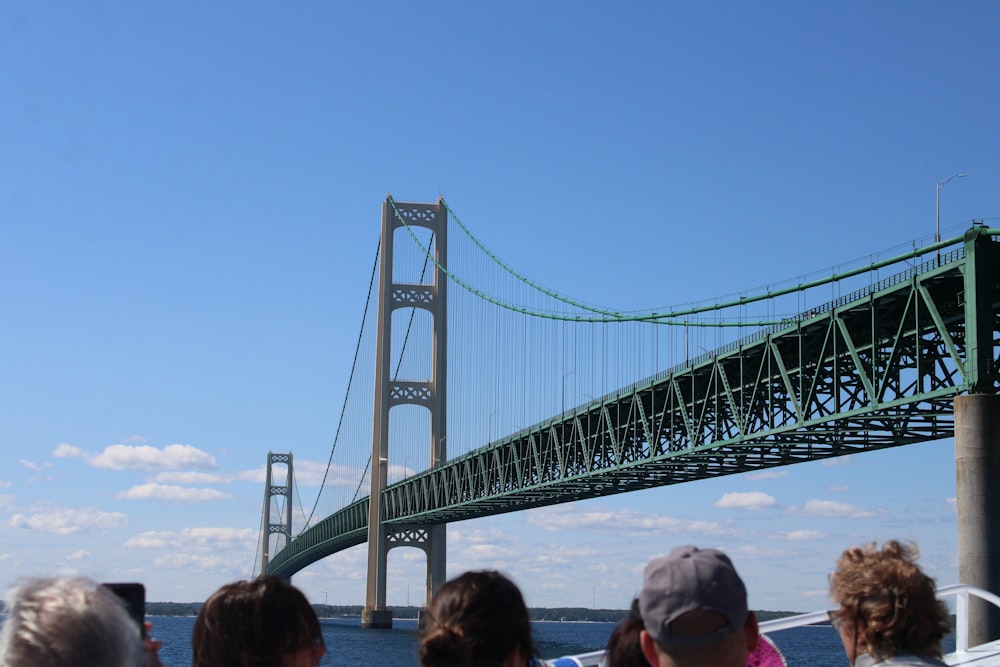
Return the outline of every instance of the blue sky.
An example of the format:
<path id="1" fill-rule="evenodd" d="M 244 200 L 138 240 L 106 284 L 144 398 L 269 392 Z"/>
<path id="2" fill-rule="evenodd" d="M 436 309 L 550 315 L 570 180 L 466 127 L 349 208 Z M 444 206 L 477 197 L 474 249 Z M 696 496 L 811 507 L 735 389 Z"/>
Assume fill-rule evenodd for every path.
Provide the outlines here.
<path id="1" fill-rule="evenodd" d="M 443 193 L 464 222 L 504 260 L 541 283 L 587 301 L 627 309 L 673 305 L 794 278 L 934 234 L 936 182 L 966 172 L 941 191 L 941 225 L 951 236 L 979 219 L 1000 220 L 997 114 L 1000 8 L 995 2 L 413 3 L 39 3 L 0 8 L 0 523 L 0 586 L 26 575 L 69 572 L 146 582 L 151 600 L 199 601 L 227 581 L 248 576 L 255 556 L 266 452 L 293 450 L 304 500 L 313 494 L 335 430 L 387 191 L 403 201 L 433 201 Z M 945 441 L 913 447 L 451 525 L 449 573 L 494 566 L 512 573 L 532 605 L 627 607 L 646 560 L 681 542 L 721 547 L 733 554 L 757 608 L 809 610 L 826 606 L 826 576 L 841 550 L 865 540 L 916 539 L 928 570 L 943 583 L 956 582 L 954 443 Z M 306 569 L 294 579 L 316 602 L 362 603 L 365 552 L 353 550 Z M 402 550 L 390 556 L 389 604 L 417 602 L 423 558 Z"/>

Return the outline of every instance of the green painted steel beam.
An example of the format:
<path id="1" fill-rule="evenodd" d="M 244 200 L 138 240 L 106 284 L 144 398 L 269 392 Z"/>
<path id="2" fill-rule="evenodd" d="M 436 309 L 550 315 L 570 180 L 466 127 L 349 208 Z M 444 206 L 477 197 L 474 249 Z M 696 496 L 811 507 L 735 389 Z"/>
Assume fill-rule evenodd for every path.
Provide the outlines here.
<path id="1" fill-rule="evenodd" d="M 388 487 L 383 493 L 383 519 L 389 526 L 421 526 L 484 516 L 944 438 L 954 434 L 953 397 L 968 391 L 1000 392 L 1000 245 L 994 239 L 1000 231 L 975 228 L 967 234 L 963 246 L 793 319 L 726 346 L 687 365 L 678 366 Z M 321 557 L 364 541 L 367 522 L 366 499 L 337 512 L 303 533 L 272 559 L 267 571 L 288 576 Z"/>
<path id="2" fill-rule="evenodd" d="M 996 350 L 997 331 L 996 322 L 996 299 L 991 299 L 1000 278 L 997 270 L 1000 265 L 1000 245 L 994 242 L 985 229 L 973 228 L 965 233 L 964 299 L 967 349 L 966 354 L 966 372 L 971 393 L 996 393 L 1000 387 Z"/>

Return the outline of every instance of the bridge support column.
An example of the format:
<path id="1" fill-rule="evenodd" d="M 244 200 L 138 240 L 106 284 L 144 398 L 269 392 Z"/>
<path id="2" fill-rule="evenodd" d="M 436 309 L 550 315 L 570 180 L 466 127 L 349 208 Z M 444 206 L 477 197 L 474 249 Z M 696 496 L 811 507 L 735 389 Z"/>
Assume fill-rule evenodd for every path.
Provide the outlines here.
<path id="1" fill-rule="evenodd" d="M 959 581 L 1000 595 L 1000 394 L 971 394 L 956 397 L 954 405 L 955 427 Z M 990 605 L 975 599 L 970 601 L 970 621 L 969 638 L 971 646 L 1000 636 L 1000 614 Z"/>
<path id="2" fill-rule="evenodd" d="M 445 526 L 432 526 L 417 530 L 383 523 L 390 519 L 382 505 L 382 494 L 388 483 L 388 463 L 390 446 L 389 413 L 391 407 L 407 403 L 424 407 L 430 412 L 429 455 L 430 468 L 441 465 L 446 459 L 447 274 L 447 209 L 440 200 L 437 204 L 401 203 L 388 198 L 383 205 L 379 276 L 379 303 L 375 367 L 374 415 L 369 505 L 367 590 L 365 607 L 362 612 L 362 628 L 392 628 L 392 610 L 386 607 L 387 552 L 394 546 L 417 546 L 427 553 L 427 601 L 444 582 L 446 553 Z M 431 377 L 424 380 L 401 380 L 392 371 L 392 312 L 404 308 L 423 308 L 433 316 Z M 433 283 L 395 283 L 393 276 L 394 233 L 403 226 L 428 228 L 433 234 Z"/>
<path id="3" fill-rule="evenodd" d="M 362 627 L 368 629 L 392 629 L 393 613 L 392 609 L 371 609 L 366 607 L 363 611 L 362 616 Z"/>
<path id="4" fill-rule="evenodd" d="M 425 551 L 427 559 L 425 605 L 429 603 L 434 594 L 443 584 L 446 580 L 446 524 L 441 524 L 428 527 L 428 535 L 425 546 Z M 418 613 L 418 628 L 424 629 L 426 621 L 426 609 Z"/>

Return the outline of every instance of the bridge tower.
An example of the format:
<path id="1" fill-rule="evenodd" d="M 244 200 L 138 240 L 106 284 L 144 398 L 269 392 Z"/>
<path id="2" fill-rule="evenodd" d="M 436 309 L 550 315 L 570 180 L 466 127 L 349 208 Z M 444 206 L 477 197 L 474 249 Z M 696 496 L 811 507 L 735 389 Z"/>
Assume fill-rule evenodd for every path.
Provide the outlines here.
<path id="1" fill-rule="evenodd" d="M 362 613 L 362 628 L 392 628 L 392 610 L 386 607 L 387 550 L 399 546 L 414 546 L 423 549 L 427 557 L 426 602 L 445 581 L 446 525 L 420 526 L 384 525 L 382 521 L 382 492 L 388 484 L 389 409 L 406 403 L 423 406 L 430 411 L 430 467 L 438 466 L 446 460 L 446 440 L 447 277 L 444 270 L 447 265 L 447 211 L 440 198 L 436 204 L 402 203 L 387 198 L 383 204 L 380 255 L 379 302 L 376 349 L 371 484 L 369 502 L 367 586 L 365 607 Z M 423 308 L 431 314 L 433 322 L 431 377 L 423 380 L 399 380 L 390 377 L 392 312 L 405 308 Z M 427 228 L 435 235 L 432 252 L 436 264 L 432 282 L 424 284 L 395 283 L 393 276 L 393 251 L 395 231 L 403 226 L 404 220 L 406 225 Z"/>
<path id="2" fill-rule="evenodd" d="M 264 537 L 262 541 L 261 568 L 262 573 L 266 572 L 270 555 L 269 548 L 271 534 L 277 534 L 284 535 L 286 547 L 292 538 L 292 495 L 293 473 L 292 453 L 278 454 L 269 451 L 267 461 L 263 517 Z M 284 510 L 285 514 L 283 522 L 275 523 L 271 522 L 271 513 L 272 499 L 276 496 L 284 498 Z M 274 463 L 286 464 L 286 476 L 284 485 L 277 485 L 273 483 L 272 467 Z"/>

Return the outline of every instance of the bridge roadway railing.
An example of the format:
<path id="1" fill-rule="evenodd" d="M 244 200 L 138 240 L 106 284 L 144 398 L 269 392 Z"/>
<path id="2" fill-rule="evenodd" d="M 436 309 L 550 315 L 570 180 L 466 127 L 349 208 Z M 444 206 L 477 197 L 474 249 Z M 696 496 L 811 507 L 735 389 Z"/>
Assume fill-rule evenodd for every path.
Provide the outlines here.
<path id="1" fill-rule="evenodd" d="M 965 257 L 959 251 L 908 270 L 774 328 L 566 412 L 390 486 L 383 493 L 383 521 L 401 528 L 467 519 L 948 437 L 954 434 L 953 398 L 968 389 L 965 370 Z M 267 571 L 288 576 L 322 557 L 366 540 L 367 502 L 358 501 L 304 532 L 273 558 Z M 993 347 L 991 369 L 992 385 L 1000 391 L 1000 271 L 996 271 L 984 300 L 991 306 Z"/>

